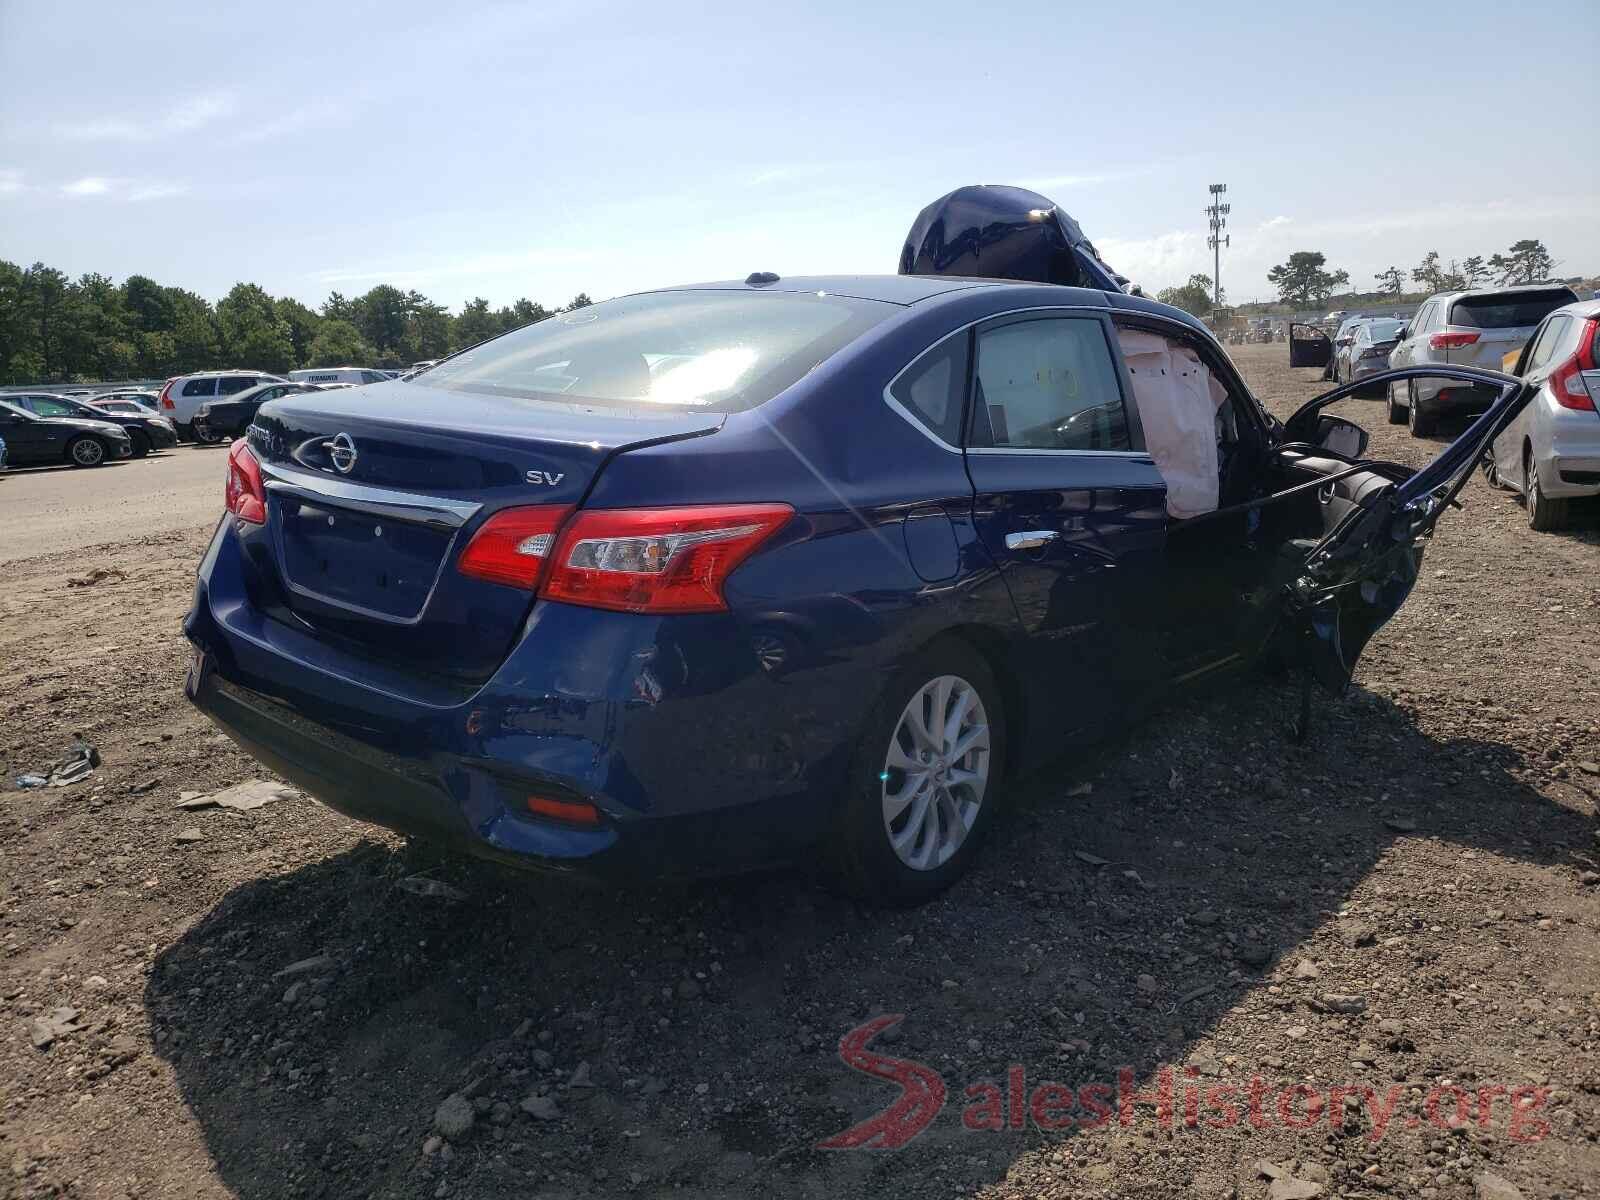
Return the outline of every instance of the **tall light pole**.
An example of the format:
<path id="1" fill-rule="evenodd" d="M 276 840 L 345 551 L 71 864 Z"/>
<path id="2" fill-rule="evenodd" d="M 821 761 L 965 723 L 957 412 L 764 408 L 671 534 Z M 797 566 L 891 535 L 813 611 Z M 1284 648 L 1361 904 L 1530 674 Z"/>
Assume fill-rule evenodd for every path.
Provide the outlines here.
<path id="1" fill-rule="evenodd" d="M 1231 237 L 1223 234 L 1227 223 L 1226 219 L 1231 210 L 1231 205 L 1221 201 L 1221 197 L 1227 190 L 1227 184 L 1211 184 L 1208 188 L 1212 202 L 1204 211 L 1208 217 L 1209 228 L 1208 247 L 1214 250 L 1214 307 L 1221 308 L 1220 265 L 1220 249 L 1231 244 Z"/>

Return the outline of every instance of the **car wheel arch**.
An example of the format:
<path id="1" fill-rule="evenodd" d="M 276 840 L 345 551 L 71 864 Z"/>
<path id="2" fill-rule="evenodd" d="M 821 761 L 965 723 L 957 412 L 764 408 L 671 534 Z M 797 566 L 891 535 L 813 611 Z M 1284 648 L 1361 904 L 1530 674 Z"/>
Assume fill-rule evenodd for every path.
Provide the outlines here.
<path id="1" fill-rule="evenodd" d="M 1007 639 L 1002 632 L 990 626 L 976 623 L 964 623 L 947 627 L 932 635 L 907 652 L 906 660 L 934 651 L 941 643 L 956 642 L 979 656 L 990 670 L 1000 694 L 1003 719 L 1015 747 L 1015 737 L 1023 730 L 1028 711 L 1026 693 L 1022 681 L 1009 660 Z M 1004 778 L 1013 779 L 1022 772 L 1023 756 L 1014 752 L 1007 756 L 1004 766 Z"/>

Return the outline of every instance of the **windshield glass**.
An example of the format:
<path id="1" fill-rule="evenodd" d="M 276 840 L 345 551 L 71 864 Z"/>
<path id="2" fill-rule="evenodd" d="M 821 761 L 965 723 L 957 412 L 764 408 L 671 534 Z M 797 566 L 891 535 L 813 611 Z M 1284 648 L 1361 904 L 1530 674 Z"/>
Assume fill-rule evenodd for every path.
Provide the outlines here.
<path id="1" fill-rule="evenodd" d="M 1548 313 L 1575 300 L 1575 294 L 1564 288 L 1537 292 L 1526 292 L 1470 297 L 1457 301 L 1452 307 L 1449 321 L 1451 325 L 1471 328 L 1494 329 L 1536 326 Z"/>
<path id="2" fill-rule="evenodd" d="M 774 396 L 873 325 L 902 310 L 895 304 L 815 293 L 774 293 L 731 291 L 679 291 L 637 295 L 565 312 L 469 349 L 430 369 L 418 385 L 523 398 L 564 399 L 604 405 L 692 407 L 717 413 L 753 408 Z"/>
<path id="3" fill-rule="evenodd" d="M 1389 340 L 1397 336 L 1404 323 L 1400 320 L 1381 318 L 1372 320 L 1366 327 L 1366 333 L 1370 340 L 1375 341 Z"/>

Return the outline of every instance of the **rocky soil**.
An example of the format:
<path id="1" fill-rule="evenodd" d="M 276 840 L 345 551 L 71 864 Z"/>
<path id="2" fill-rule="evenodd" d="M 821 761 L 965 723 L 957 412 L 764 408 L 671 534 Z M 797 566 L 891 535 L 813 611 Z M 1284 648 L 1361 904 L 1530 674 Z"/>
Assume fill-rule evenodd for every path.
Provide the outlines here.
<path id="1" fill-rule="evenodd" d="M 1308 745 L 1284 737 L 1295 688 L 1261 677 L 1177 702 L 1121 738 L 1027 780 L 973 875 L 939 901 L 908 913 L 865 911 L 802 871 L 628 892 L 516 874 L 427 852 L 273 788 L 210 805 L 210 793 L 266 776 L 182 701 L 186 652 L 178 628 L 207 526 L 9 564 L 0 610 L 0 1195 L 35 1197 L 988 1196 L 1576 1196 L 1600 1194 L 1600 699 L 1600 524 L 1557 536 L 1530 533 L 1516 499 L 1474 480 L 1440 528 L 1416 594 L 1369 648 L 1349 696 L 1322 704 Z M 904 1014 L 873 1046 L 937 1071 L 948 1099 L 927 1130 L 900 1150 L 817 1148 L 894 1100 L 897 1088 L 840 1064 L 840 1036 L 878 1014 Z M 1175 1080 L 1170 1121 L 1147 1102 L 1100 1128 L 1043 1129 L 1008 1097 L 1046 1083 L 1116 1085 L 1120 1067 L 1143 1096 Z M 1255 386 L 1282 416 L 1319 386 L 1272 345 L 1235 350 Z M 69 786 L 16 790 L 14 776 L 50 766 L 78 734 L 99 747 L 99 769 Z M 1381 455 L 1417 463 L 1439 447 L 1383 423 L 1380 404 L 1352 401 Z M 1240 1110 L 1232 1124 L 1204 1096 L 1231 1084 Z M 1275 1097 L 1302 1084 L 1323 1100 L 1293 1099 L 1285 1122 Z M 1247 1110 L 1251 1079 L 1265 1092 L 1259 1120 Z M 1184 1123 L 1189 1089 L 1202 1097 L 1195 1127 Z"/>

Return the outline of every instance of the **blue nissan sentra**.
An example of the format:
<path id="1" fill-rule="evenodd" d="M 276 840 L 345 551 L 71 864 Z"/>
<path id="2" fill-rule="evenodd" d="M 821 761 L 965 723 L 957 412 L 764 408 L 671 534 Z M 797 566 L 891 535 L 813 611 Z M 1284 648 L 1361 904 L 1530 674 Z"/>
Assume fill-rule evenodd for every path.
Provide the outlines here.
<path id="1" fill-rule="evenodd" d="M 1468 367 L 1431 370 L 1501 388 L 1498 403 L 1422 471 L 1364 459 L 1365 432 L 1320 410 L 1357 386 L 1334 389 L 1281 425 L 1255 400 L 1210 332 L 1184 312 L 1126 293 L 1072 221 L 1033 193 L 970 187 L 920 215 L 895 276 L 749 279 L 644 293 L 568 312 L 473 347 L 406 381 L 272 400 L 227 457 L 226 511 L 204 556 L 186 632 L 194 648 L 188 696 L 251 754 L 340 812 L 514 864 L 632 879 L 730 870 L 821 852 L 859 893 L 891 904 L 923 900 L 965 871 L 1014 774 L 1136 714 L 1173 687 L 1273 655 L 1335 691 L 1346 684 L 1362 647 L 1413 587 L 1427 534 L 1495 433 L 1527 399 L 1516 380 Z"/>

